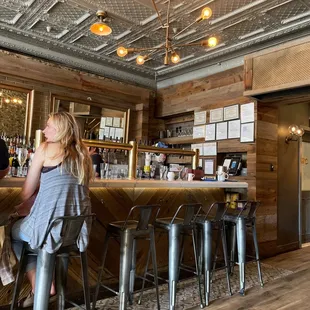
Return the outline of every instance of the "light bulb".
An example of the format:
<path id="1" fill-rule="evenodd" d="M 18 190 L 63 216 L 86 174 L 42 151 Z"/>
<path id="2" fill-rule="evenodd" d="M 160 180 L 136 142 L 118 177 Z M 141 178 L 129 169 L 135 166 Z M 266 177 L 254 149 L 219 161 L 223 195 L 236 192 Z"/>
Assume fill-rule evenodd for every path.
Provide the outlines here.
<path id="1" fill-rule="evenodd" d="M 176 64 L 180 61 L 180 56 L 176 53 L 174 52 L 171 56 L 171 61 Z"/>
<path id="2" fill-rule="evenodd" d="M 90 28 L 90 31 L 95 34 L 97 35 L 104 36 L 110 35 L 112 33 L 112 29 L 107 25 L 106 24 L 101 22 L 96 22 L 98 23 L 94 23 Z"/>
<path id="3" fill-rule="evenodd" d="M 128 54 L 128 50 L 122 46 L 121 46 L 117 48 L 117 55 L 120 57 L 124 57 Z"/>
<path id="4" fill-rule="evenodd" d="M 300 136 L 299 137 L 303 136 L 304 132 L 304 129 L 300 128 L 299 127 L 296 131 L 296 135 Z"/>
<path id="5" fill-rule="evenodd" d="M 218 42 L 217 38 L 215 37 L 210 37 L 208 40 L 208 46 L 211 48 L 216 46 Z"/>
<path id="6" fill-rule="evenodd" d="M 15 97 L 13 100 L 13 103 L 17 103 L 18 101 Z"/>
<path id="7" fill-rule="evenodd" d="M 139 55 L 136 59 L 136 63 L 139 65 L 143 65 L 145 62 L 145 56 Z"/>
<path id="8" fill-rule="evenodd" d="M 4 95 L 3 94 L 3 92 L 0 92 L 0 96 Z"/>
<path id="9" fill-rule="evenodd" d="M 290 133 L 294 133 L 293 134 L 298 130 L 298 126 L 293 124 L 294 125 L 289 126 L 289 128 L 288 128 Z"/>
<path id="10" fill-rule="evenodd" d="M 10 99 L 8 98 L 6 98 L 5 101 L 5 103 L 10 103 Z"/>
<path id="11" fill-rule="evenodd" d="M 201 15 L 201 19 L 209 19 L 212 15 L 212 10 L 208 7 L 206 7 L 202 9 Z"/>
<path id="12" fill-rule="evenodd" d="M 19 104 L 22 104 L 22 100 L 20 98 L 18 101 Z"/>

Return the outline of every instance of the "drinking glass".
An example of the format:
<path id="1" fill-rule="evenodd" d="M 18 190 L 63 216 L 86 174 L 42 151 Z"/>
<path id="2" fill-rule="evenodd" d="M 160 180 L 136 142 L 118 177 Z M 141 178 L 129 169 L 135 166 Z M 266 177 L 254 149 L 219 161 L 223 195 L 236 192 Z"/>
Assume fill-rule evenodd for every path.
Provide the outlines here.
<path id="1" fill-rule="evenodd" d="M 93 166 L 93 177 L 95 180 L 96 174 L 97 165 L 95 163 Z"/>
<path id="2" fill-rule="evenodd" d="M 104 179 L 105 171 L 105 163 L 100 163 L 100 178 L 103 179 Z"/>

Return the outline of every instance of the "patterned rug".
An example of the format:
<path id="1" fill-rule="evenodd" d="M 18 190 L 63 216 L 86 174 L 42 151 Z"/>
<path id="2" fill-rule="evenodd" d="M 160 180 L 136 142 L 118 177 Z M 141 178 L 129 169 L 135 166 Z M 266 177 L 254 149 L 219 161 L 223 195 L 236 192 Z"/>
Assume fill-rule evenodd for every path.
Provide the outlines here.
<path id="1" fill-rule="evenodd" d="M 191 278 L 178 283 L 177 298 L 177 309 L 184 310 L 200 305 L 200 301 L 198 291 L 198 286 L 196 278 Z M 224 271 L 217 271 L 211 286 L 211 292 L 210 301 L 228 296 L 226 277 Z M 128 306 L 127 309 L 134 310 L 157 309 L 156 302 L 155 289 L 150 289 L 145 291 L 143 297 L 141 306 L 136 303 L 139 297 L 139 293 L 135 294 L 135 301 L 133 306 Z M 276 268 L 266 264 L 262 263 L 261 264 L 263 278 L 264 284 L 273 280 L 278 279 L 293 273 L 292 271 Z M 257 270 L 257 266 L 255 262 L 246 264 L 246 290 L 260 284 L 258 279 Z M 119 297 L 113 297 L 97 301 L 96 308 L 100 310 L 117 310 L 119 306 Z M 160 290 L 160 301 L 161 309 L 169 309 L 168 296 L 168 284 L 160 285 L 159 292 Z M 231 285 L 232 293 L 235 294 L 239 292 L 239 272 L 237 265 L 231 278 Z M 72 310 L 79 309 L 77 308 L 69 308 Z"/>

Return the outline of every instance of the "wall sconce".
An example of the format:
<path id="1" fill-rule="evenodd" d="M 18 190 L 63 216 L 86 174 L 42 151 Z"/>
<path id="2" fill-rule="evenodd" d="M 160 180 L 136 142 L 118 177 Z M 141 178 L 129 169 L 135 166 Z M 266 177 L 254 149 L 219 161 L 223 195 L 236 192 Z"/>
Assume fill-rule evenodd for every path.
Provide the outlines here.
<path id="1" fill-rule="evenodd" d="M 289 135 L 286 137 L 285 141 L 287 144 L 291 141 L 298 141 L 298 138 L 302 137 L 304 133 L 304 129 L 299 127 L 296 125 L 292 125 L 288 127 L 289 131 Z"/>

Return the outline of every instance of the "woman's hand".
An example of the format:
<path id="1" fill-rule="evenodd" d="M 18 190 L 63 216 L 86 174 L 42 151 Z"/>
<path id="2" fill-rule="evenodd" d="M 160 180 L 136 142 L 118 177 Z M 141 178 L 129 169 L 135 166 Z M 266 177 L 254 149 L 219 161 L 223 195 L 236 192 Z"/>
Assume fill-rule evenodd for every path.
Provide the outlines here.
<path id="1" fill-rule="evenodd" d="M 42 168 L 44 163 L 45 157 L 45 148 L 47 147 L 45 143 L 42 143 L 36 151 L 30 168 L 25 182 L 23 188 L 22 193 L 22 197 L 23 201 L 27 201 L 35 192 L 38 187 Z"/>

